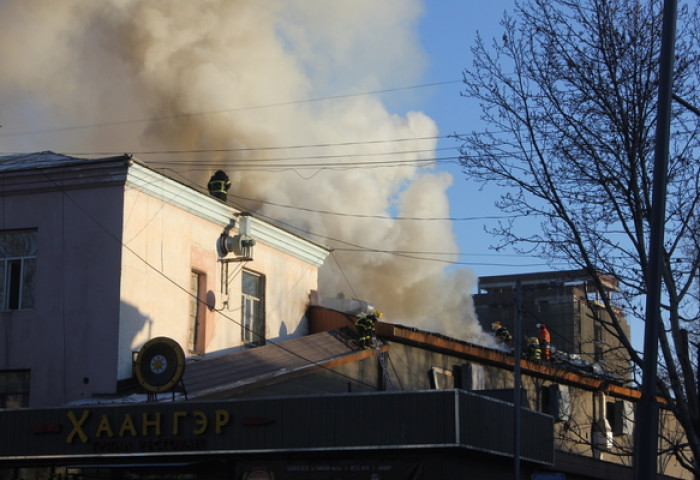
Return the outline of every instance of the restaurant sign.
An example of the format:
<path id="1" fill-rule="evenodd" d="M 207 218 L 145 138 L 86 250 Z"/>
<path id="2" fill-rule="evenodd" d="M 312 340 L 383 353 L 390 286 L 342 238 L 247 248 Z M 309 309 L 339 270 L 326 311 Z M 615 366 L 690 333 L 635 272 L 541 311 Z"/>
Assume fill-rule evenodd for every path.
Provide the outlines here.
<path id="1" fill-rule="evenodd" d="M 253 417 L 244 409 L 237 411 L 237 419 L 232 413 L 231 405 L 224 402 L 210 403 L 185 403 L 156 403 L 66 408 L 7 410 L 0 411 L 0 430 L 12 433 L 0 439 L 0 459 L 12 459 L 32 457 L 71 456 L 90 456 L 110 454 L 141 454 L 172 452 L 200 452 L 214 449 L 233 450 L 242 447 L 233 435 L 226 435 L 233 430 L 247 430 L 275 423 L 272 419 Z M 247 433 L 240 431 L 241 436 Z"/>

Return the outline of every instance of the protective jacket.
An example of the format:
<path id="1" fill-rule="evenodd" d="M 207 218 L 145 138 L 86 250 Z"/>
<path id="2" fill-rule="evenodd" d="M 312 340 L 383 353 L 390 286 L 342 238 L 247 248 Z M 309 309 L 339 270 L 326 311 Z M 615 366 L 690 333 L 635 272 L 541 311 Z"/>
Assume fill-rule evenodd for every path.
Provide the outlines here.
<path id="1" fill-rule="evenodd" d="M 375 336 L 375 323 L 380 318 L 380 314 L 371 313 L 360 315 L 355 322 L 358 332 L 358 340 L 361 347 L 367 349 L 372 347 Z"/>
<path id="2" fill-rule="evenodd" d="M 551 357 L 551 336 L 549 331 L 544 324 L 538 324 L 539 329 L 540 327 L 539 342 L 542 349 L 543 357 L 545 360 L 549 360 Z"/>

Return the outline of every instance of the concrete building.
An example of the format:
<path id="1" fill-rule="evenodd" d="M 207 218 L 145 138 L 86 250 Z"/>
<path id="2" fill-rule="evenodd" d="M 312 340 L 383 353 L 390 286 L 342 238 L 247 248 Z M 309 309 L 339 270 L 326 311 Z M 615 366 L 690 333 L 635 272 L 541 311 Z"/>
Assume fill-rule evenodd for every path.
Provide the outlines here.
<path id="1" fill-rule="evenodd" d="M 478 318 L 484 329 L 490 330 L 492 323 L 499 321 L 514 333 L 516 282 L 520 282 L 521 318 L 523 336 L 538 337 L 537 323 L 544 323 L 550 331 L 552 344 L 555 350 L 581 360 L 602 372 L 624 379 L 630 379 L 632 372 L 630 363 L 620 341 L 603 325 L 610 319 L 592 285 L 592 277 L 582 270 L 479 277 L 478 293 L 473 297 Z M 599 274 L 599 278 L 607 293 L 614 301 L 618 288 L 617 282 L 610 276 Z M 628 338 L 630 331 L 623 312 L 619 310 L 617 314 L 623 330 Z"/>
<path id="2" fill-rule="evenodd" d="M 316 300 L 317 272 L 328 250 L 230 207 L 227 203 L 169 178 L 126 156 L 87 161 L 43 152 L 0 159 L 0 232 L 3 248 L 0 377 L 0 431 L 12 433 L 0 436 L 0 479 L 243 479 L 409 479 L 460 478 L 510 479 L 557 480 L 631 479 L 632 412 L 640 394 L 618 377 L 597 374 L 580 363 L 520 361 L 520 390 L 516 394 L 515 358 L 511 351 L 492 349 L 387 321 L 376 323 L 377 348 L 364 349 L 359 345 L 354 313 L 342 308 L 327 309 Z M 691 478 L 670 452 L 659 455 L 659 478 Z M 661 434 L 670 441 L 680 430 L 664 411 Z"/>
<path id="3" fill-rule="evenodd" d="M 116 394 L 123 383 L 131 381 L 134 355 L 147 341 L 159 337 L 172 338 L 190 358 L 263 344 L 269 339 L 283 340 L 307 334 L 304 317 L 311 293 L 317 289 L 317 272 L 329 251 L 236 209 L 219 200 L 150 169 L 129 156 L 85 160 L 47 152 L 0 158 L 0 323 L 0 406 L 50 407 L 98 395 Z M 220 255 L 216 248 L 222 236 L 230 242 L 246 237 L 256 243 L 245 252 Z"/>
<path id="4" fill-rule="evenodd" d="M 389 323 L 377 323 L 378 349 L 360 349 L 354 329 L 354 316 L 312 305 L 307 316 L 310 323 L 309 335 L 188 363 L 182 380 L 187 390 L 160 394 L 157 402 L 134 401 L 133 397 L 100 399 L 53 409 L 20 409 L 0 411 L 0 429 L 17 433 L 0 441 L 0 478 L 28 479 L 37 477 L 110 479 L 185 478 L 366 479 L 405 479 L 463 478 L 512 479 L 516 464 L 522 479 L 620 480 L 632 478 L 630 410 L 639 398 L 639 392 L 581 369 L 521 361 L 521 411 L 516 417 L 513 355 L 428 332 Z M 691 478 L 669 451 L 660 455 L 658 478 Z M 597 425 L 612 414 L 619 425 L 610 437 L 595 436 Z M 662 433 L 666 439 L 678 431 L 671 417 L 662 412 Z M 519 418 L 520 441 L 515 443 L 515 421 Z"/>

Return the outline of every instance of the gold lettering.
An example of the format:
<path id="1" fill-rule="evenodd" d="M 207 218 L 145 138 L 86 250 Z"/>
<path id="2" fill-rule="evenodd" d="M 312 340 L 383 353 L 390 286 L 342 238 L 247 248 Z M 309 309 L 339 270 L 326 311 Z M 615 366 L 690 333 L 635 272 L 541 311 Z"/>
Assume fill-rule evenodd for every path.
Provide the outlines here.
<path id="1" fill-rule="evenodd" d="M 78 420 L 75 416 L 73 411 L 68 411 L 67 416 L 73 425 L 73 429 L 66 438 L 66 443 L 72 443 L 75 436 L 77 435 L 82 443 L 86 443 L 88 439 L 87 435 L 83 432 L 82 427 L 83 424 L 87 419 L 89 415 L 89 410 L 83 410 L 82 417 Z"/>
<path id="2" fill-rule="evenodd" d="M 193 416 L 197 417 L 196 424 L 200 426 L 199 428 L 195 428 L 192 432 L 196 435 L 200 435 L 206 431 L 208 425 L 208 421 L 206 416 L 203 412 L 199 411 L 195 411 Z"/>
<path id="3" fill-rule="evenodd" d="M 155 427 L 154 434 L 159 436 L 161 433 L 161 413 L 156 413 L 154 420 L 148 420 L 148 413 L 142 413 L 142 432 L 143 436 L 148 436 L 148 427 Z"/>
<path id="4" fill-rule="evenodd" d="M 215 430 L 217 434 L 221 433 L 223 427 L 228 424 L 229 420 L 229 412 L 226 410 L 216 410 Z"/>
<path id="5" fill-rule="evenodd" d="M 178 435 L 179 433 L 179 419 L 181 418 L 185 418 L 187 415 L 187 413 L 183 411 L 175 411 L 173 414 L 173 425 L 172 434 L 174 435 Z"/>
<path id="6" fill-rule="evenodd" d="M 137 432 L 130 414 L 125 414 L 119 433 L 120 438 L 121 436 L 122 438 L 127 431 L 133 436 L 137 436 Z"/>
<path id="7" fill-rule="evenodd" d="M 107 417 L 104 413 L 101 417 L 99 425 L 96 431 L 96 437 L 101 437 L 102 433 L 106 433 L 109 438 L 114 436 L 111 426 Z"/>

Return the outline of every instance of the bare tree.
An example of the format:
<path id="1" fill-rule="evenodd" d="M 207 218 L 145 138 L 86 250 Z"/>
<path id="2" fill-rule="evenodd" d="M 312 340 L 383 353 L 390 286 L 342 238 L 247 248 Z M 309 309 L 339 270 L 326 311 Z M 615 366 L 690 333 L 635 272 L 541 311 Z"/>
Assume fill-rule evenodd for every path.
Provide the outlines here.
<path id="1" fill-rule="evenodd" d="M 642 359 L 617 321 L 619 308 L 643 321 L 648 263 L 652 180 L 662 18 L 662 0 L 523 0 L 512 16 L 503 16 L 504 35 L 487 44 L 479 36 L 473 48 L 474 65 L 464 72 L 464 96 L 479 101 L 488 130 L 460 136 L 463 171 L 472 179 L 504 188 L 497 205 L 513 219 L 488 229 L 499 239 L 496 249 L 506 246 L 557 263 L 587 270 L 595 280 L 598 271 L 620 280 L 620 297 L 610 298 L 601 284 L 597 290 L 612 320 L 605 325 L 619 337 L 633 364 L 641 365 Z M 696 5 L 681 4 L 679 8 L 674 75 L 674 101 L 668 177 L 663 278 L 663 306 L 660 345 L 660 379 L 658 387 L 686 436 L 671 449 L 681 464 L 697 474 L 700 457 L 700 422 L 694 346 L 698 343 L 697 273 L 699 268 L 698 207 L 700 200 L 700 118 L 686 106 L 700 104 L 700 25 Z"/>

